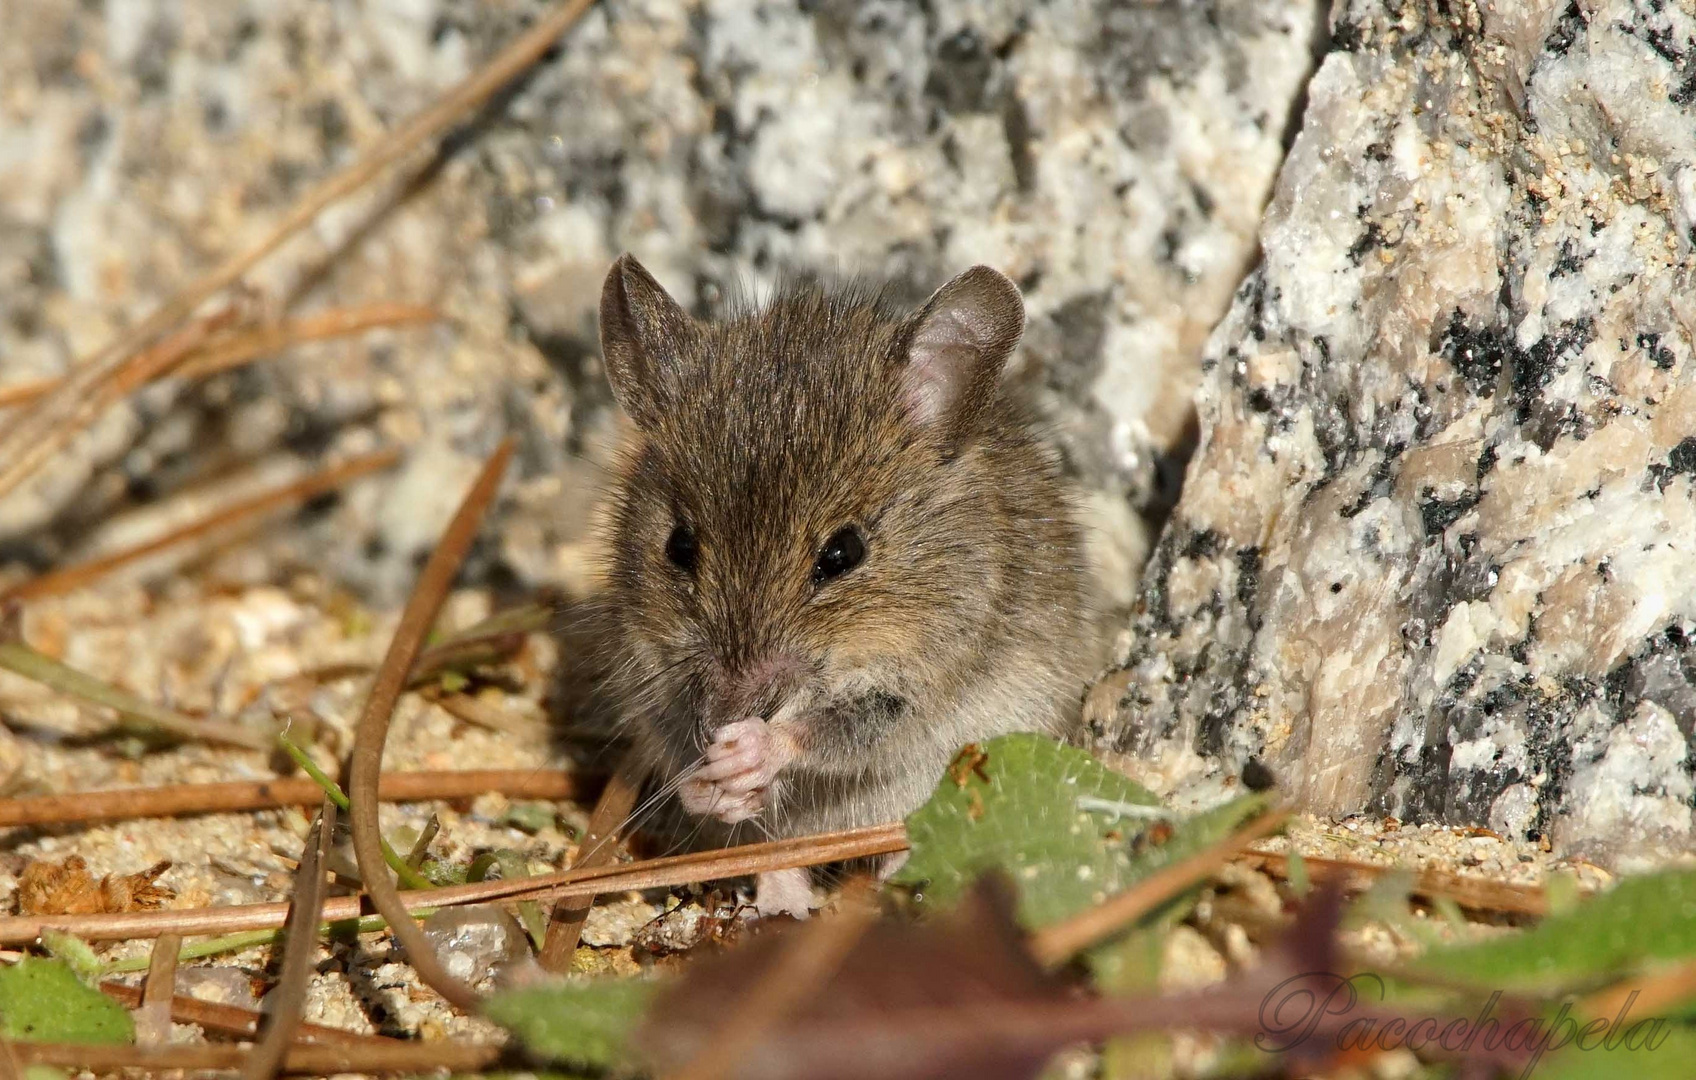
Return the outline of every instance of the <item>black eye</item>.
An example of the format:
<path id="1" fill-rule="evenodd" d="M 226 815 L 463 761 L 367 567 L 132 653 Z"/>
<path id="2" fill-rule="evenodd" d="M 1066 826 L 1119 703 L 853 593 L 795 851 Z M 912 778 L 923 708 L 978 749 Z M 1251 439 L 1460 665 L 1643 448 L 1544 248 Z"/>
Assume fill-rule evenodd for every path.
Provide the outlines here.
<path id="1" fill-rule="evenodd" d="M 865 543 L 860 531 L 853 525 L 841 528 L 828 539 L 819 552 L 813 571 L 813 580 L 816 585 L 835 578 L 859 565 L 865 555 Z"/>
<path id="2" fill-rule="evenodd" d="M 690 573 L 694 573 L 697 563 L 698 553 L 695 535 L 688 526 L 679 524 L 671 532 L 666 543 L 665 552 L 668 559 L 679 568 Z"/>

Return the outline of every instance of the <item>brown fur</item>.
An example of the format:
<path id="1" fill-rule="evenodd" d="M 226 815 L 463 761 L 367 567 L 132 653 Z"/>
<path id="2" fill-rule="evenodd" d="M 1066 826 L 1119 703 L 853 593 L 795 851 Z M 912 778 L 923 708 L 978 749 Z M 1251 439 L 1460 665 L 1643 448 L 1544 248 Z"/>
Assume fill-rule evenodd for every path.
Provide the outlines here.
<path id="1" fill-rule="evenodd" d="M 792 283 L 765 307 L 709 324 L 689 319 L 628 255 L 612 269 L 603 303 L 603 344 L 615 391 L 637 425 L 618 476 L 610 521 L 608 582 L 587 624 L 599 709 L 622 727 L 662 780 L 695 763 L 714 728 L 741 715 L 767 714 L 782 701 L 805 701 L 801 760 L 781 775 L 759 824 L 775 837 L 880 822 L 902 817 L 926 797 L 960 745 L 1018 729 L 1066 733 L 1096 659 L 1092 591 L 1078 527 L 1052 454 L 1032 435 L 1029 414 L 1000 387 L 1000 369 L 1023 327 L 1022 303 L 1009 282 L 983 267 L 960 276 L 918 313 L 902 316 L 867 289 Z M 815 586 L 811 568 L 827 537 L 851 522 L 865 535 L 865 561 L 839 578 Z M 911 358 L 922 354 L 941 367 L 943 412 L 920 423 Z M 695 531 L 699 563 L 691 575 L 667 560 L 667 538 L 680 521 Z M 703 836 L 724 838 L 715 822 Z"/>

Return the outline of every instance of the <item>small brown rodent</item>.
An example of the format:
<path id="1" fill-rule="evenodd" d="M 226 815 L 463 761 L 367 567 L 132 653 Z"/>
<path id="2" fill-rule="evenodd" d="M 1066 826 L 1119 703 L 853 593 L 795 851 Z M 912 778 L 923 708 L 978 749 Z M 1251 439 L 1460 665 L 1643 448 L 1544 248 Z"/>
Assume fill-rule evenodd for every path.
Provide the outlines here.
<path id="1" fill-rule="evenodd" d="M 726 842 L 739 822 L 775 838 L 895 820 L 922 804 L 961 745 L 1011 731 L 1067 732 L 1096 659 L 1094 589 L 1078 524 L 1054 455 L 1032 434 L 1031 415 L 1002 387 L 1002 370 L 1024 329 L 1023 299 L 1009 278 L 976 266 L 944 285 L 915 313 L 896 312 L 872 289 L 791 282 L 764 306 L 709 323 L 692 319 L 636 260 L 626 254 L 607 275 L 600 306 L 601 338 L 610 385 L 635 427 L 612 491 L 608 580 L 589 617 L 600 677 L 593 696 L 622 728 L 661 784 L 669 780 L 692 829 L 708 842 Z M 807 893 L 805 875 L 760 880 L 760 908 L 795 910 Z"/>

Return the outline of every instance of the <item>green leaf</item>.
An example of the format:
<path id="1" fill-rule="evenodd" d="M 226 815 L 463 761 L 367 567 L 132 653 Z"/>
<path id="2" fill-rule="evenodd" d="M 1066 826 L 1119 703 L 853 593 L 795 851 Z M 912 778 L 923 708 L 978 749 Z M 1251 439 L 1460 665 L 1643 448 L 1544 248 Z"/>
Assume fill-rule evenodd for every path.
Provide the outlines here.
<path id="1" fill-rule="evenodd" d="M 554 824 L 558 812 L 553 804 L 540 802 L 518 802 L 510 805 L 500 820 L 500 824 L 510 826 L 527 834 L 533 835 L 550 827 Z"/>
<path id="2" fill-rule="evenodd" d="M 462 692 L 471 682 L 465 674 L 456 670 L 446 670 L 439 676 L 439 685 L 444 692 L 452 694 Z"/>
<path id="3" fill-rule="evenodd" d="M 1503 992 L 1548 993 L 1598 984 L 1650 961 L 1673 960 L 1696 956 L 1696 870 L 1655 873 L 1625 878 L 1609 891 L 1580 904 L 1566 914 L 1550 917 L 1526 932 L 1493 938 L 1483 942 L 1434 949 L 1408 966 L 1411 973 Z"/>
<path id="4" fill-rule="evenodd" d="M 1099 990 L 1107 994 L 1158 993 L 1165 943 L 1174 926 L 1188 916 L 1194 906 L 1194 893 L 1164 906 L 1131 931 L 1090 951 L 1085 955 Z M 1100 1072 L 1103 1080 L 1162 1080 L 1176 1075 L 1171 1032 L 1139 1032 L 1110 1038 L 1102 1048 Z"/>
<path id="5" fill-rule="evenodd" d="M 952 764 L 929 801 L 906 819 L 913 851 L 894 881 L 914 888 L 914 903 L 926 907 L 949 907 L 986 871 L 1000 868 L 1020 886 L 1019 920 L 1029 928 L 1050 924 L 1093 905 L 1164 866 L 1212 844 L 1265 805 L 1264 797 L 1250 796 L 1178 823 L 1164 843 L 1155 843 L 1149 829 L 1169 817 L 1152 794 L 1083 751 L 1039 734 L 1014 734 L 991 740 L 974 754 L 971 746 Z"/>
<path id="6" fill-rule="evenodd" d="M 129 1013 L 116 1002 L 81 982 L 68 964 L 61 961 L 26 958 L 9 967 L 0 968 L 0 1031 L 12 1040 L 94 1044 L 125 1044 L 134 1041 L 134 1027 Z"/>
<path id="7" fill-rule="evenodd" d="M 86 983 L 92 985 L 104 974 L 105 966 L 90 945 L 81 939 L 63 931 L 45 928 L 40 935 L 41 944 L 51 956 L 66 963 L 79 978 Z"/>
<path id="8" fill-rule="evenodd" d="M 1696 1031 L 1662 1020 L 1651 1019 L 1568 1039 L 1563 1039 L 1560 1031 L 1549 1032 L 1551 1044 L 1559 1047 L 1528 1072 L 1538 1080 L 1615 1080 L 1623 1076 L 1635 1080 L 1688 1080 L 1692 1073 L 1692 1062 L 1696 1062 Z"/>
<path id="9" fill-rule="evenodd" d="M 606 1069 L 628 1061 L 627 1041 L 661 983 L 643 978 L 568 982 L 500 993 L 486 1000 L 484 1014 L 515 1033 L 531 1053 L 550 1060 Z"/>

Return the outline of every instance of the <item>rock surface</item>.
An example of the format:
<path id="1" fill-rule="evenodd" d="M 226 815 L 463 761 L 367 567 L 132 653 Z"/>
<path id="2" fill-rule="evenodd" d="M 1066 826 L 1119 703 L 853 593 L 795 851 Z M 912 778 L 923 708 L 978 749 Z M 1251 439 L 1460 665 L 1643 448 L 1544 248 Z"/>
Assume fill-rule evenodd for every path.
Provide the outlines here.
<path id="1" fill-rule="evenodd" d="M 328 215 L 253 277 L 265 303 L 306 311 L 383 299 L 435 303 L 449 322 L 321 345 L 195 387 L 157 386 L 114 410 L 31 487 L 0 504 L 0 536 L 12 556 L 38 566 L 95 545 L 112 512 L 281 455 L 295 463 L 393 441 L 415 448 L 399 478 L 368 479 L 301 527 L 266 537 L 267 551 L 319 567 L 392 602 L 478 461 L 509 431 L 522 443 L 500 530 L 473 563 L 488 577 L 528 584 L 569 580 L 610 412 L 592 320 L 600 278 L 617 252 L 633 249 L 679 297 L 706 309 L 744 280 L 763 287 L 783 265 L 888 275 L 918 294 L 974 261 L 999 265 L 1027 288 L 1031 318 L 1021 375 L 1039 385 L 1070 463 L 1092 489 L 1101 550 L 1119 601 L 1129 602 L 1148 527 L 1168 510 L 1192 432 L 1189 403 L 1202 343 L 1253 257 L 1256 225 L 1280 158 L 1291 106 L 1309 70 L 1317 10 L 1310 0 L 1227 0 L 1171 6 L 1068 0 L 1035 8 L 1009 0 L 786 4 L 612 0 L 595 6 L 555 53 L 448 146 L 425 185 L 398 202 L 391 188 Z M 258 238 L 306 188 L 476 66 L 544 9 L 541 0 L 173 4 L 148 0 L 37 0 L 0 32 L 0 382 L 59 374 L 199 271 Z"/>
<path id="2" fill-rule="evenodd" d="M 1537 0 L 1515 3 L 1353 1 L 1334 14 L 1334 46 L 1309 87 L 1310 103 L 1261 230 L 1264 264 L 1247 279 L 1205 353 L 1200 442 L 1178 508 L 1150 563 L 1123 668 L 1097 688 L 1090 711 L 1106 739 L 1143 757 L 1167 783 L 1270 770 L 1319 813 L 1374 811 L 1549 837 L 1562 849 L 1611 856 L 1690 844 L 1696 688 L 1696 12 L 1687 4 Z"/>

